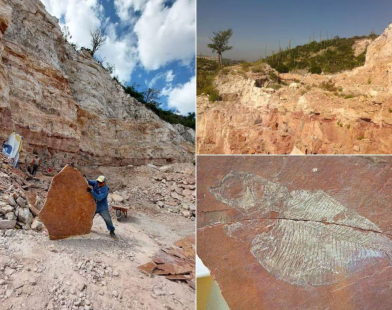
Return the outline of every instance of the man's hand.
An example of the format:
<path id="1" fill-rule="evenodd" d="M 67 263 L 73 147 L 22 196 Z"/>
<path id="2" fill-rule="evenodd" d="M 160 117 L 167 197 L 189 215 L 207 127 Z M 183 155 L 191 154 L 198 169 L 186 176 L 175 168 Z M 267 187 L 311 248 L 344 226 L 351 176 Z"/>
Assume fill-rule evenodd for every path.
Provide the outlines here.
<path id="1" fill-rule="evenodd" d="M 87 192 L 91 192 L 93 190 L 89 187 L 87 187 Z"/>

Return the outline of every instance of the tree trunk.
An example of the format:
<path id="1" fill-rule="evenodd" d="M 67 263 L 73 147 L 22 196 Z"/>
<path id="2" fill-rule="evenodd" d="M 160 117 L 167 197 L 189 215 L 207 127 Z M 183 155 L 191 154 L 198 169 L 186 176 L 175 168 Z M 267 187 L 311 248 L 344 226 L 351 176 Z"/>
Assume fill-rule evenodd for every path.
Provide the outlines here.
<path id="1" fill-rule="evenodd" d="M 220 53 L 218 53 L 218 63 L 219 67 L 223 67 L 222 58 L 222 54 Z"/>

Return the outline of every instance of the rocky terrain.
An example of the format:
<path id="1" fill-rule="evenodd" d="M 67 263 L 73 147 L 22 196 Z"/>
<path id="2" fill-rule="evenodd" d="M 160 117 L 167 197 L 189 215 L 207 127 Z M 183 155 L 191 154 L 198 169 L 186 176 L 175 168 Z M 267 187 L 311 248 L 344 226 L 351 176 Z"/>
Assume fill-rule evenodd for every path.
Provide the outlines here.
<path id="1" fill-rule="evenodd" d="M 139 165 L 151 163 L 158 165 L 179 162 L 189 162 L 193 160 L 194 150 L 192 131 L 180 125 L 173 126 L 163 121 L 146 107 L 124 92 L 121 85 L 95 60 L 87 50 L 77 52 L 64 38 L 57 19 L 46 12 L 44 7 L 40 1 L 0 0 L 0 139 L 5 140 L 13 130 L 24 136 L 24 146 L 21 154 L 20 163 L 30 159 L 33 152 L 38 153 L 42 159 L 45 167 L 61 168 L 71 161 L 80 166 L 103 165 L 119 166 L 132 164 Z"/>
<path id="2" fill-rule="evenodd" d="M 91 234 L 55 241 L 49 240 L 46 229 L 36 216 L 44 204 L 51 177 L 44 175 L 40 172 L 33 178 L 21 170 L 12 168 L 7 165 L 7 160 L 3 159 L 0 182 L 0 298 L 3 309 L 96 309 L 194 309 L 194 289 L 181 281 L 171 281 L 156 275 L 151 277 L 139 271 L 138 266 L 148 263 L 160 248 L 172 246 L 175 241 L 194 233 L 195 199 L 194 189 L 195 179 L 193 164 L 174 164 L 158 168 L 152 165 L 135 167 L 119 168 L 106 167 L 96 173 L 106 173 L 108 180 L 108 186 L 112 189 L 109 197 L 110 205 L 131 207 L 127 217 L 117 221 L 113 210 L 111 214 L 120 240 L 116 241 L 109 237 L 104 221 L 98 216 L 94 218 L 93 228 Z M 8 227 L 11 220 L 15 227 Z"/>
<path id="3" fill-rule="evenodd" d="M 264 64 L 258 72 L 243 72 L 239 65 L 226 68 L 217 76 L 214 83 L 223 101 L 211 103 L 204 94 L 197 97 L 197 148 L 199 154 L 288 154 L 292 153 L 313 154 L 354 154 L 391 153 L 392 145 L 392 24 L 385 29 L 382 35 L 372 42 L 364 41 L 358 42 L 353 48 L 357 54 L 367 48 L 365 65 L 353 70 L 331 75 L 297 74 L 288 73 L 279 75 L 279 80 L 271 81 L 270 68 Z"/>
<path id="4" fill-rule="evenodd" d="M 391 255 L 392 251 L 390 202 L 392 195 L 390 188 L 392 173 L 392 158 L 388 156 L 222 156 L 207 157 L 203 156 L 198 159 L 198 204 L 197 239 L 198 255 L 216 280 L 230 309 L 337 309 L 389 309 L 392 304 L 391 286 L 392 276 Z"/>

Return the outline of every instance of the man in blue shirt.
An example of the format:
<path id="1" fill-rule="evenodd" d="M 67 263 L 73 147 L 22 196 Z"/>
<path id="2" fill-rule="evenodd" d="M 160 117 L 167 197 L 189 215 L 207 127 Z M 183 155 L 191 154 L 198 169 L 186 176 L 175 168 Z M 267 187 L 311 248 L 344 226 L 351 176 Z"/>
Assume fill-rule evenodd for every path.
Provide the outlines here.
<path id="1" fill-rule="evenodd" d="M 110 232 L 110 236 L 116 239 L 118 238 L 114 232 L 115 228 L 112 221 L 109 210 L 107 198 L 109 193 L 109 189 L 106 183 L 106 177 L 101 175 L 95 180 L 90 180 L 84 175 L 89 185 L 94 188 L 88 187 L 87 191 L 91 193 L 94 198 L 96 202 L 96 209 L 95 216 L 98 212 L 104 220 L 106 224 L 107 228 Z"/>

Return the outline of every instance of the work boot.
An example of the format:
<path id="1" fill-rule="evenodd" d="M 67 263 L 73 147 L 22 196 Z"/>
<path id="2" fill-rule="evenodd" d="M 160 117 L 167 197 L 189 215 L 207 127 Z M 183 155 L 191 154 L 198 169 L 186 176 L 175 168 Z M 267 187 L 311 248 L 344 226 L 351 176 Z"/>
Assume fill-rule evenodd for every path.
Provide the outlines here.
<path id="1" fill-rule="evenodd" d="M 115 233 L 114 230 L 111 230 L 110 232 L 110 236 L 115 239 L 118 239 L 118 237 Z"/>

